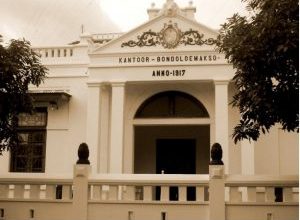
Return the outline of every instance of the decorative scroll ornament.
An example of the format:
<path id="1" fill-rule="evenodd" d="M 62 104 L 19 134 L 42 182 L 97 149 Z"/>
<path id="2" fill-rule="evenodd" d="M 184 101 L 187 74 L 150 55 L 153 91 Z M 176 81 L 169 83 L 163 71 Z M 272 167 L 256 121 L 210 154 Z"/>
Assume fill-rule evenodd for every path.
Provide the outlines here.
<path id="1" fill-rule="evenodd" d="M 213 45 L 215 43 L 215 39 L 211 38 L 205 39 L 205 40 L 203 39 L 204 35 L 205 34 L 201 34 L 197 31 L 190 29 L 190 30 L 183 33 L 181 37 L 180 43 L 181 43 L 185 45 Z"/>
<path id="2" fill-rule="evenodd" d="M 122 43 L 121 47 L 126 47 L 124 46 L 133 47 L 137 46 L 139 47 L 150 46 L 154 46 L 158 44 L 160 44 L 159 35 L 159 33 L 154 32 L 150 30 L 146 32 L 145 32 L 140 36 L 136 37 L 138 38 L 138 41 L 131 40 L 127 42 Z"/>
<path id="3" fill-rule="evenodd" d="M 121 47 L 136 47 L 134 46 L 143 47 L 149 47 L 158 45 L 162 45 L 165 48 L 169 49 L 176 48 L 179 44 L 188 45 L 212 45 L 216 42 L 214 38 L 203 39 L 204 35 L 195 30 L 190 29 L 189 31 L 183 32 L 178 28 L 176 23 L 171 24 L 165 24 L 163 29 L 159 32 L 154 32 L 151 30 L 145 32 L 141 35 L 137 37 L 138 41 L 131 40 L 127 42 L 122 43 Z"/>

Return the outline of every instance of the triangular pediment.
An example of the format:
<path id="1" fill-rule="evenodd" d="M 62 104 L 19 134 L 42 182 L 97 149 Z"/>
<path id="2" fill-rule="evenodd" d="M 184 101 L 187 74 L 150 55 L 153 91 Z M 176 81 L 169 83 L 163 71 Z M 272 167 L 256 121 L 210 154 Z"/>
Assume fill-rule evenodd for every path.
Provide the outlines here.
<path id="1" fill-rule="evenodd" d="M 90 53 L 92 55 L 100 54 L 129 53 L 165 52 L 184 51 L 209 51 L 214 50 L 213 40 L 217 38 L 217 31 L 209 28 L 193 20 L 187 18 L 179 14 L 172 16 L 162 14 L 147 22 L 111 41 L 104 45 L 92 49 Z"/>

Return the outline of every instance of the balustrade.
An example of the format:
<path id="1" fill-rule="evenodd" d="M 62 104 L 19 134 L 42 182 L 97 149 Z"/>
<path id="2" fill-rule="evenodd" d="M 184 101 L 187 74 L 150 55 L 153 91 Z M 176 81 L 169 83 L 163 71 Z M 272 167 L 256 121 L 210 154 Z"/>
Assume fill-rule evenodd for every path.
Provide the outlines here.
<path id="1" fill-rule="evenodd" d="M 73 56 L 73 46 L 61 46 L 63 47 L 45 48 L 34 48 L 35 51 L 39 54 L 41 58 L 45 59 L 52 58 L 69 58 Z"/>
<path id="2" fill-rule="evenodd" d="M 112 175 L 109 174 L 103 175 L 94 176 L 89 182 L 90 200 L 94 202 L 109 201 L 127 201 L 143 203 L 156 202 L 186 203 L 191 202 L 207 202 L 208 198 L 206 191 L 208 193 L 208 175 L 172 175 L 132 174 Z"/>
<path id="3" fill-rule="evenodd" d="M 212 148 L 212 159 L 209 169 L 210 175 L 153 174 L 91 174 L 91 167 L 88 159 L 89 153 L 87 145 L 83 143 L 78 151 L 79 158 L 74 168 L 74 176 L 51 176 L 43 174 L 22 174 L 14 173 L 0 176 L 0 219 L 29 219 L 48 219 L 51 211 L 51 219 L 73 219 L 82 220 L 93 219 L 131 219 L 157 219 L 160 215 L 161 219 L 196 219 L 217 220 L 245 219 L 245 215 L 249 219 L 272 219 L 274 215 L 278 219 L 298 219 L 298 176 L 271 176 L 253 175 L 246 176 L 224 175 L 224 167 L 221 159 L 220 146 L 216 144 Z M 111 209 L 119 209 L 114 213 Z M 224 196 L 228 192 L 228 196 Z"/>
<path id="4" fill-rule="evenodd" d="M 227 177 L 226 181 L 225 186 L 229 188 L 229 198 L 228 202 L 235 203 L 273 203 L 277 202 L 290 203 L 298 203 L 298 190 L 299 192 L 298 184 L 298 180 L 296 176 L 264 176 L 260 175 L 246 176 L 238 176 L 232 175 Z"/>
<path id="5" fill-rule="evenodd" d="M 87 186 L 88 192 L 88 198 L 85 203 L 86 210 L 93 210 L 86 207 L 100 207 L 95 210 L 111 205 L 117 208 L 126 207 L 127 212 L 124 215 L 124 219 L 133 218 L 142 214 L 144 209 L 149 210 L 149 207 L 155 205 L 156 215 L 160 214 L 164 212 L 168 219 L 173 219 L 169 216 L 176 210 L 174 205 L 180 205 L 181 209 L 200 210 L 197 215 L 204 219 L 208 219 L 209 207 L 214 207 L 213 200 L 209 201 L 209 187 L 212 187 L 212 179 L 209 179 L 209 175 L 138 174 L 96 174 L 84 176 L 62 177 L 33 174 L 20 175 L 16 174 L 0 176 L 0 214 L 6 219 L 10 219 L 10 213 L 15 209 L 10 207 L 18 207 L 19 210 L 26 209 L 23 213 L 30 213 L 31 210 L 36 215 L 42 211 L 38 208 L 34 208 L 36 204 L 43 204 L 45 211 L 50 203 L 57 211 L 62 204 L 68 210 L 77 210 L 74 205 L 78 199 L 83 199 L 79 196 L 73 197 L 76 192 L 75 187 L 83 189 Z M 298 176 L 246 176 L 224 175 L 225 188 L 217 189 L 221 192 L 229 192 L 228 200 L 225 203 L 225 209 L 229 211 L 230 215 L 229 220 L 232 216 L 239 215 L 234 213 L 251 213 L 249 207 L 258 206 L 262 208 L 261 213 L 266 213 L 272 216 L 277 213 L 284 212 L 285 207 L 290 207 L 290 210 L 296 210 L 298 206 Z M 75 184 L 77 178 L 87 178 L 87 181 L 77 182 L 80 186 Z M 291 211 L 287 213 L 295 213 L 290 216 L 297 216 L 297 212 Z M 279 212 L 276 208 L 281 208 Z M 160 208 L 164 207 L 162 212 Z M 99 211 L 97 215 L 103 212 Z M 196 215 L 190 218 L 194 219 Z M 32 205 L 26 206 L 27 203 Z"/>
<path id="6" fill-rule="evenodd" d="M 65 58 L 69 59 L 75 56 L 74 51 L 74 49 L 75 51 L 77 46 L 78 48 L 78 44 L 73 44 L 75 45 L 70 45 L 51 47 L 42 47 L 44 48 L 36 47 L 32 48 L 39 54 L 42 59 L 53 60 L 61 59 L 59 60 L 61 60 Z M 122 35 L 122 33 L 110 33 L 106 34 L 95 34 L 91 36 L 92 40 L 96 42 L 100 42 L 104 43 L 109 41 Z M 79 54 L 83 51 L 79 50 Z M 80 56 L 77 54 L 76 52 L 76 56 Z M 80 43 L 79 41 L 76 43 Z M 84 56 L 86 55 L 85 53 Z"/>
<path id="7" fill-rule="evenodd" d="M 0 177 L 0 200 L 11 200 L 9 201 L 18 200 L 32 200 L 36 201 L 57 200 L 72 200 L 72 178 L 66 179 L 60 178 L 42 177 L 36 178 L 37 175 L 32 175 L 36 177 L 30 178 L 24 178 L 23 175 L 11 175 L 15 177 Z"/>
<path id="8" fill-rule="evenodd" d="M 126 174 L 118 175 L 102 174 L 93 176 L 89 181 L 89 200 L 94 202 L 109 201 L 156 202 L 208 202 L 208 183 L 209 185 L 208 175 L 178 175 Z M 277 202 L 292 203 L 298 203 L 298 195 L 299 193 L 297 176 L 232 176 L 228 175 L 224 184 L 229 190 L 228 202 L 235 203 L 273 203 Z M 0 199 L 3 200 L 7 199 L 12 200 L 16 199 L 33 200 L 68 200 L 72 199 L 73 189 L 73 181 L 71 178 L 67 179 L 51 178 L 30 178 L 12 177 L 10 178 L 0 177 Z M 189 201 L 188 194 L 191 188 L 195 198 Z M 169 198 L 173 196 L 173 200 Z"/>

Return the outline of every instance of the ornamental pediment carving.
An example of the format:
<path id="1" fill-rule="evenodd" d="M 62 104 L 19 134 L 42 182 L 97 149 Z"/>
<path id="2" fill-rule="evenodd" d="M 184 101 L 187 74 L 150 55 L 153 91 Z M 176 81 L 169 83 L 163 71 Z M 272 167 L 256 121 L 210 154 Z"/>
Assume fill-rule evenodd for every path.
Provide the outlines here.
<path id="1" fill-rule="evenodd" d="M 205 45 L 212 45 L 216 42 L 214 38 L 205 38 L 204 35 L 197 30 L 191 29 L 183 31 L 178 27 L 177 23 L 169 22 L 170 23 L 165 23 L 162 29 L 158 32 L 153 31 L 150 29 L 137 36 L 136 38 L 122 43 L 120 47 L 152 47 L 160 45 L 167 49 L 171 49 L 175 48 L 179 45 L 196 45 L 200 46 Z"/>

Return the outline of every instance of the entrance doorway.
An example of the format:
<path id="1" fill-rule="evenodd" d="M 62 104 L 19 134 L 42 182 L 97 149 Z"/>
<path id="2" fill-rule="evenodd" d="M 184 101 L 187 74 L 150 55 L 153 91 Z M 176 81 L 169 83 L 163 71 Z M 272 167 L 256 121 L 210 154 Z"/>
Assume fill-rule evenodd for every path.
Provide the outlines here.
<path id="1" fill-rule="evenodd" d="M 166 174 L 196 174 L 196 139 L 156 139 L 156 173 L 159 174 L 163 173 Z M 178 201 L 178 187 L 170 187 L 169 196 L 170 201 Z M 187 200 L 191 201 L 195 200 L 195 187 L 187 187 Z M 160 187 L 156 187 L 156 199 L 159 200 L 160 194 Z"/>
<path id="2" fill-rule="evenodd" d="M 197 99 L 189 94 L 179 91 L 165 91 L 154 95 L 145 100 L 138 109 L 134 117 L 134 173 L 154 173 L 159 174 L 163 171 L 166 174 L 208 174 L 210 142 L 210 128 L 209 115 L 203 104 Z M 178 200 L 178 187 L 171 187 L 170 192 L 170 200 Z M 189 187 L 187 191 L 188 200 L 193 200 L 195 196 L 195 187 Z M 156 195 L 158 197 L 160 188 L 158 186 Z"/>
<path id="3" fill-rule="evenodd" d="M 158 174 L 162 173 L 169 174 L 196 174 L 196 139 L 156 139 L 156 173 Z"/>
<path id="4" fill-rule="evenodd" d="M 210 125 L 142 125 L 140 126 L 135 126 L 134 133 L 134 173 L 147 174 L 159 174 L 163 169 L 165 174 L 208 174 L 210 147 Z"/>

